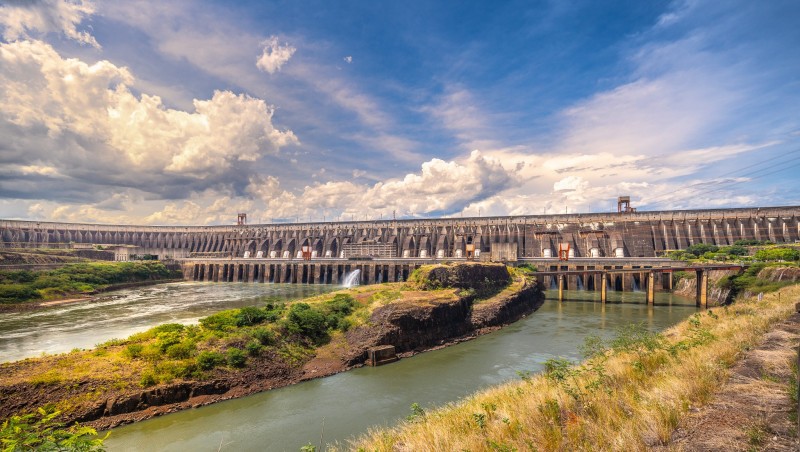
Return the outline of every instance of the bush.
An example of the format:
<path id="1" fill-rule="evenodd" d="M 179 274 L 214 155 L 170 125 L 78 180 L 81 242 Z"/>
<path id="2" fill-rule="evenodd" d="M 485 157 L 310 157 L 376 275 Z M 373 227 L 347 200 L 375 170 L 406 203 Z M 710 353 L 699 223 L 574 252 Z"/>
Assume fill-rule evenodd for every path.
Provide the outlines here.
<path id="1" fill-rule="evenodd" d="M 0 428 L 0 443 L 3 451 L 22 451 L 35 450 L 58 451 L 77 451 L 92 452 L 105 450 L 103 442 L 108 436 L 102 438 L 98 437 L 95 429 L 77 424 L 67 427 L 56 421 L 61 412 L 51 409 L 39 408 L 36 414 L 19 415 L 13 416 L 3 422 Z"/>
<path id="2" fill-rule="evenodd" d="M 140 344 L 129 344 L 123 352 L 124 355 L 131 359 L 135 359 L 140 358 L 144 347 Z"/>
<path id="3" fill-rule="evenodd" d="M 253 340 L 255 341 L 248 342 L 245 347 L 246 350 L 248 355 L 253 356 L 258 356 L 263 348 L 263 347 L 260 343 L 260 342 Z"/>
<path id="4" fill-rule="evenodd" d="M 189 342 L 184 342 L 171 345 L 166 349 L 166 354 L 169 358 L 176 359 L 186 359 L 191 357 L 195 351 L 195 347 L 193 343 Z"/>
<path id="5" fill-rule="evenodd" d="M 713 253 L 718 251 L 719 247 L 702 243 L 689 246 L 685 251 L 698 257 L 708 252 L 712 252 Z"/>
<path id="6" fill-rule="evenodd" d="M 745 256 L 749 254 L 747 249 L 741 245 L 734 245 L 720 248 L 720 252 L 733 256 Z"/>
<path id="7" fill-rule="evenodd" d="M 0 303 L 9 303 L 26 301 L 41 298 L 41 295 L 33 288 L 27 285 L 19 284 L 2 284 L 0 287 Z"/>
<path id="8" fill-rule="evenodd" d="M 789 248 L 771 248 L 759 250 L 755 255 L 755 259 L 763 261 L 795 261 L 800 260 L 800 250 Z"/>
<path id="9" fill-rule="evenodd" d="M 199 353 L 196 359 L 197 364 L 200 369 L 205 370 L 210 370 L 216 367 L 225 363 L 226 359 L 221 353 L 213 351 L 204 351 Z"/>
<path id="10" fill-rule="evenodd" d="M 258 341 L 262 345 L 268 346 L 274 344 L 276 339 L 275 334 L 272 330 L 264 327 L 260 327 L 252 330 L 250 335 Z"/>
<path id="11" fill-rule="evenodd" d="M 238 310 L 226 310 L 198 320 L 199 322 L 204 328 L 214 331 L 232 331 L 237 325 L 237 316 Z"/>
<path id="12" fill-rule="evenodd" d="M 227 360 L 228 364 L 232 367 L 239 368 L 244 367 L 246 363 L 247 357 L 244 351 L 238 348 L 232 347 L 227 350 Z"/>
<path id="13" fill-rule="evenodd" d="M 238 310 L 234 316 L 236 324 L 238 327 L 255 325 L 264 322 L 267 317 L 266 311 L 255 307 L 245 307 Z"/>
<path id="14" fill-rule="evenodd" d="M 154 386 L 157 382 L 155 376 L 152 372 L 148 371 L 142 374 L 139 385 L 143 387 L 147 387 Z"/>
<path id="15" fill-rule="evenodd" d="M 285 324 L 285 328 L 289 334 L 299 335 L 309 339 L 316 345 L 320 345 L 330 338 L 327 332 L 328 326 L 328 318 L 321 312 L 313 308 L 306 303 L 296 303 L 291 306 Z"/>

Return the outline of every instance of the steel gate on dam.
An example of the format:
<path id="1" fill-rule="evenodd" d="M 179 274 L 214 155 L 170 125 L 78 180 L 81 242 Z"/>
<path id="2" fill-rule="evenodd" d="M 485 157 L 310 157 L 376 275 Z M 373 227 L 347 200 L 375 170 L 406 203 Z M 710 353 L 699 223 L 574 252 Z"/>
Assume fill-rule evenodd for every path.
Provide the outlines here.
<path id="1" fill-rule="evenodd" d="M 769 240 L 776 243 L 794 243 L 800 241 L 800 206 L 782 207 L 525 216 L 338 222 L 215 226 L 154 226 L 116 225 L 0 220 L 0 243 L 7 248 L 99 245 L 131 254 L 151 254 L 163 258 L 227 258 L 298 259 L 304 246 L 312 259 L 340 259 L 368 255 L 398 259 L 434 259 L 463 258 L 473 248 L 476 258 L 491 256 L 499 260 L 556 257 L 560 244 L 569 243 L 571 257 L 656 257 L 668 250 L 683 249 L 693 244 L 729 245 L 740 239 Z"/>

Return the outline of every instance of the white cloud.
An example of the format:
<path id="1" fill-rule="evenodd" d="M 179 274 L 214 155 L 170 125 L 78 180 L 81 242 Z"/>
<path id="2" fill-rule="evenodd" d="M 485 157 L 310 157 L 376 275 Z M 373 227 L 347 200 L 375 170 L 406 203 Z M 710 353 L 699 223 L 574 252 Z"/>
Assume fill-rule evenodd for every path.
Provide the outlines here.
<path id="1" fill-rule="evenodd" d="M 349 64 L 352 63 L 353 59 L 353 57 L 351 56 L 347 56 L 342 59 Z"/>
<path id="2" fill-rule="evenodd" d="M 60 0 L 35 0 L 14 2 L 0 5 L 0 25 L 3 29 L 3 38 L 7 41 L 29 38 L 31 33 L 61 33 L 70 39 L 99 49 L 100 46 L 92 35 L 84 31 L 78 31 L 77 26 L 87 17 L 92 15 L 95 10 L 93 3 L 87 0 L 76 0 L 72 1 Z"/>
<path id="3" fill-rule="evenodd" d="M 145 171 L 152 174 L 178 174 L 182 177 L 203 178 L 224 173 L 240 161 L 251 162 L 263 156 L 276 154 L 281 147 L 298 142 L 293 132 L 277 130 L 272 123 L 273 109 L 260 99 L 227 91 L 216 91 L 210 100 L 194 100 L 194 112 L 165 108 L 158 96 L 135 96 L 128 87 L 136 81 L 128 70 L 104 60 L 91 65 L 76 59 L 64 59 L 49 45 L 39 41 L 19 41 L 0 45 L 0 104 L 0 126 L 4 122 L 19 127 L 19 133 L 35 135 L 41 128 L 45 129 L 51 146 L 58 146 L 58 139 L 70 133 L 104 147 L 103 155 L 85 155 L 86 148 L 78 155 L 64 155 L 65 149 L 33 150 L 45 162 L 66 159 L 104 161 L 111 168 L 127 172 Z M 19 149 L 33 159 L 31 149 Z"/>
<path id="4" fill-rule="evenodd" d="M 261 70 L 273 74 L 281 69 L 284 64 L 288 62 L 297 49 L 287 43 L 280 45 L 277 37 L 273 36 L 262 42 L 263 48 L 261 56 L 257 59 L 256 66 Z"/>
<path id="5" fill-rule="evenodd" d="M 280 189 L 279 181 L 273 177 L 251 179 L 248 191 L 265 202 L 267 215 L 273 217 L 293 217 L 298 214 L 302 216 L 329 211 L 357 215 L 366 214 L 376 216 L 381 213 L 390 214 L 394 209 L 398 216 L 415 216 L 458 211 L 478 198 L 489 196 L 507 189 L 517 181 L 515 170 L 508 170 L 497 160 L 485 156 L 474 150 L 467 159 L 461 162 L 433 159 L 422 164 L 419 173 L 411 173 L 400 179 L 392 179 L 369 185 L 358 184 L 350 181 L 334 181 L 307 187 L 298 195 Z"/>

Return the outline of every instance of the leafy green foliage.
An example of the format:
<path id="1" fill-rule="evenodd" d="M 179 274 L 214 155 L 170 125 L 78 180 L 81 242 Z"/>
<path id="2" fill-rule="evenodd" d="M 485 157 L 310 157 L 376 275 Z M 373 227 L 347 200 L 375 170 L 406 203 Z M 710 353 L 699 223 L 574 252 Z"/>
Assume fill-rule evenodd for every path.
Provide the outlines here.
<path id="1" fill-rule="evenodd" d="M 218 352 L 212 351 L 201 351 L 196 358 L 197 364 L 201 370 L 210 370 L 218 366 L 225 364 L 226 360 L 225 356 Z"/>
<path id="2" fill-rule="evenodd" d="M 318 345 L 322 344 L 329 340 L 328 327 L 328 318 L 324 313 L 317 309 L 313 308 L 307 303 L 296 303 L 291 306 L 285 323 L 285 329 L 289 334 L 302 336 L 309 339 L 313 344 Z"/>
<path id="3" fill-rule="evenodd" d="M 39 450 L 44 451 L 78 451 L 85 452 L 105 450 L 103 442 L 108 436 L 99 438 L 95 429 L 77 424 L 67 428 L 56 420 L 60 413 L 56 410 L 39 408 L 37 413 L 13 416 L 4 421 L 0 429 L 0 442 L 3 452 L 9 452 Z"/>
<path id="4" fill-rule="evenodd" d="M 765 261 L 796 261 L 800 260 L 800 250 L 789 248 L 768 248 L 757 251 L 754 257 L 758 260 Z"/>
<path id="5" fill-rule="evenodd" d="M 245 366 L 247 360 L 247 356 L 245 352 L 238 348 L 233 347 L 228 349 L 226 353 L 227 357 L 227 362 L 231 367 L 240 368 Z"/>
<path id="6" fill-rule="evenodd" d="M 408 421 L 413 422 L 419 421 L 425 418 L 426 414 L 425 411 L 417 402 L 413 402 L 410 407 L 411 414 L 409 414 L 406 418 Z"/>
<path id="7" fill-rule="evenodd" d="M 767 241 L 762 241 L 754 239 L 742 239 L 734 242 L 734 245 L 739 246 L 756 246 L 769 245 L 773 244 L 773 242 L 766 240 Z"/>
<path id="8" fill-rule="evenodd" d="M 348 329 L 351 323 L 345 317 L 353 312 L 356 302 L 349 294 L 337 294 L 334 298 L 323 303 L 319 306 L 312 306 L 306 303 L 296 303 L 291 306 L 284 323 L 284 328 L 288 334 L 308 339 L 313 345 L 320 345 L 325 343 L 330 339 L 329 330 L 336 329 L 344 331 Z"/>

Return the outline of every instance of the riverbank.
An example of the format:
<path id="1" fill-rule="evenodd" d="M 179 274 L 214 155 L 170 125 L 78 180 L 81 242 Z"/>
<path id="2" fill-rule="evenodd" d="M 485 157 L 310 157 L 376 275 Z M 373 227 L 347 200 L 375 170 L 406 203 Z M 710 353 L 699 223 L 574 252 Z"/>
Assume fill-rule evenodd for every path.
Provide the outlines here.
<path id="1" fill-rule="evenodd" d="M 49 307 L 67 304 L 90 301 L 94 299 L 97 295 L 106 294 L 117 291 L 139 287 L 144 287 L 168 283 L 183 282 L 184 278 L 170 278 L 168 279 L 158 279 L 126 283 L 113 284 L 99 288 L 93 291 L 84 294 L 88 296 L 66 296 L 63 298 L 55 298 L 47 301 L 35 302 L 25 302 L 5 304 L 0 304 L 0 313 L 19 312 L 27 312 Z"/>
<path id="2" fill-rule="evenodd" d="M 163 263 L 155 261 L 141 261 L 137 262 L 98 262 L 68 263 L 54 270 L 0 270 L 0 312 L 34 309 L 44 302 L 74 299 L 111 290 L 134 287 L 138 284 L 150 284 L 180 280 L 181 275 L 167 268 Z"/>
<path id="3" fill-rule="evenodd" d="M 505 280 L 498 286 L 482 283 L 474 287 L 440 287 L 430 290 L 399 283 L 365 287 L 314 297 L 288 307 L 274 306 L 226 311 L 203 319 L 200 326 L 165 325 L 122 341 L 112 341 L 93 350 L 21 361 L 0 366 L 0 418 L 46 403 L 55 403 L 66 413 L 65 420 L 87 422 L 99 428 L 105 428 L 178 410 L 245 395 L 339 372 L 362 364 L 368 347 L 375 345 L 394 345 L 399 354 L 411 354 L 483 333 L 527 314 L 541 304 L 540 293 L 533 280 L 517 273 L 511 278 L 506 267 L 494 265 L 457 266 L 482 276 L 474 281 L 502 281 L 491 273 L 505 273 Z M 418 331 L 427 330 L 432 323 L 440 327 L 425 337 Z M 323 321 L 324 331 L 311 329 L 318 320 Z"/>
<path id="4" fill-rule="evenodd" d="M 800 299 L 800 287 L 793 286 L 765 296 L 760 302 L 756 297 L 738 301 L 732 305 L 699 313 L 659 335 L 634 330 L 622 331 L 617 339 L 609 342 L 588 341 L 585 348 L 588 358 L 581 364 L 572 366 L 562 360 L 548 360 L 545 374 L 533 376 L 522 373 L 522 381 L 501 385 L 431 412 L 417 411 L 405 422 L 394 428 L 374 430 L 348 444 L 347 449 L 382 450 L 640 450 L 669 446 L 674 431 L 688 413 L 708 403 L 728 376 L 731 368 L 746 352 L 759 344 L 771 329 L 794 314 L 794 302 Z"/>

